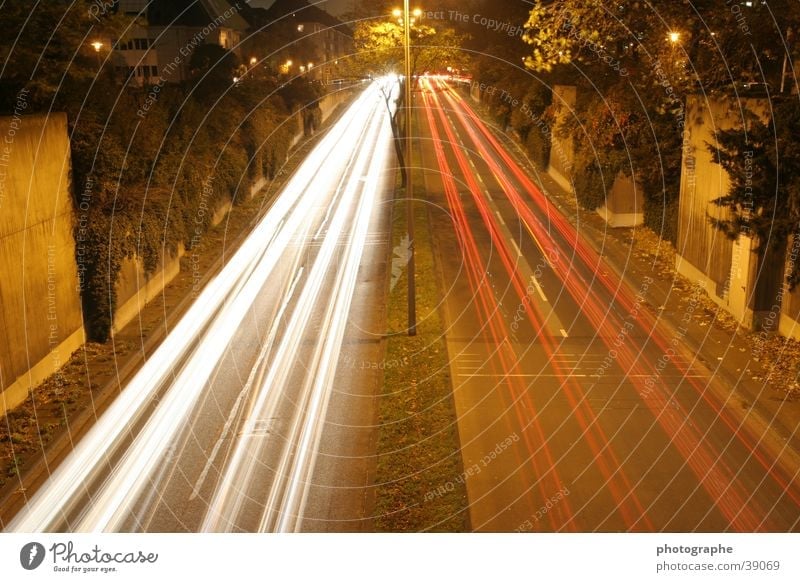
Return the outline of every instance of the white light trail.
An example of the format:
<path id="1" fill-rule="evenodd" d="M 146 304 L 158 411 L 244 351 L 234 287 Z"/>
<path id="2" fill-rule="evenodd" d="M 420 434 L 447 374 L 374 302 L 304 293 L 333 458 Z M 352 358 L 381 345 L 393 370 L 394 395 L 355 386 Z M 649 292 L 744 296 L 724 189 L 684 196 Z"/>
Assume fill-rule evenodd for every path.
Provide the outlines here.
<path id="1" fill-rule="evenodd" d="M 354 151 L 364 156 L 364 134 L 352 128 L 370 127 L 372 150 L 384 151 L 375 145 L 378 139 L 388 142 L 386 121 L 374 122 L 381 100 L 374 86 L 361 95 L 310 154 L 248 238 L 201 294 L 160 346 L 50 478 L 9 525 L 7 530 L 32 532 L 71 529 L 82 531 L 115 530 L 124 524 L 146 484 L 162 464 L 228 348 L 229 343 L 280 260 L 303 251 L 299 248 L 292 249 L 292 241 L 310 240 L 309 231 L 315 223 L 310 214 L 324 210 L 320 196 L 330 195 L 329 206 L 340 192 L 330 192 L 330 187 L 346 174 Z M 91 505 L 79 512 L 90 487 L 102 475 L 133 427 L 144 422 L 144 416 L 158 396 L 161 400 L 99 489 L 92 490 Z M 364 186 L 358 216 L 363 217 L 364 200 L 378 188 L 372 181 L 369 188 Z M 338 208 L 353 213 L 352 192 L 338 201 Z M 335 365 L 337 358 L 329 362 L 333 349 L 326 341 L 327 360 L 322 372 Z M 290 337 L 296 339 L 303 332 L 294 330 L 279 341 L 282 347 Z M 303 302 L 308 281 L 297 304 L 310 311 L 311 306 Z M 81 516 L 77 525 L 66 521 L 73 513 Z M 346 263 L 351 266 L 355 250 L 348 251 Z M 352 231 L 361 234 L 359 217 Z M 346 311 L 335 311 L 336 318 L 346 317 Z M 315 403 L 315 411 L 324 413 L 324 406 Z M 348 179 L 348 188 L 356 180 L 354 172 Z M 273 364 L 267 380 L 275 381 Z M 321 282 L 313 297 L 320 299 Z M 282 385 L 278 382 L 267 385 L 277 390 Z M 308 447 L 314 440 L 305 439 L 303 447 Z M 345 299 L 336 303 L 341 310 Z M 326 236 L 323 246 L 331 244 Z M 295 307 L 292 320 L 300 308 Z"/>

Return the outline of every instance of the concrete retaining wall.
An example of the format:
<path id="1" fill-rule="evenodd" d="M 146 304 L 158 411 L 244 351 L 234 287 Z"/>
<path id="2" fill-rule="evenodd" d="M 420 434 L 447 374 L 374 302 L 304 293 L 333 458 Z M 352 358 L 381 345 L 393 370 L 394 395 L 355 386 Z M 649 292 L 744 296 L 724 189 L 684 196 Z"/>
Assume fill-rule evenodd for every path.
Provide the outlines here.
<path id="1" fill-rule="evenodd" d="M 572 179 L 572 172 L 574 164 L 574 145 L 572 136 L 561 137 L 557 135 L 557 131 L 553 131 L 551 137 L 551 146 L 549 163 L 547 172 L 558 184 L 568 192 L 573 192 Z M 552 101 L 555 111 L 555 119 L 552 125 L 553 129 L 559 127 L 563 121 L 575 115 L 575 107 L 577 96 L 577 90 L 576 86 L 554 85 Z"/>
<path id="2" fill-rule="evenodd" d="M 644 200 L 641 188 L 636 185 L 631 177 L 620 174 L 616 178 L 606 198 L 606 203 L 596 211 L 612 227 L 634 227 L 644 223 Z"/>
<path id="3" fill-rule="evenodd" d="M 689 96 L 686 106 L 686 120 L 680 192 L 676 269 L 683 275 L 702 286 L 713 300 L 732 314 L 746 327 L 753 327 L 755 320 L 753 306 L 755 291 L 756 256 L 752 253 L 753 241 L 745 236 L 733 242 L 711 224 L 709 218 L 728 219 L 727 210 L 718 207 L 711 202 L 726 193 L 729 187 L 728 174 L 714 161 L 706 145 L 716 143 L 715 134 L 717 130 L 742 127 L 744 107 L 763 116 L 768 105 L 761 99 L 708 99 L 702 96 Z M 746 168 L 746 160 L 742 160 L 742 169 Z"/>
<path id="4" fill-rule="evenodd" d="M 73 234 L 74 214 L 69 189 L 70 155 L 66 114 L 57 113 L 48 115 L 0 117 L 0 393 L 0 414 L 24 401 L 30 390 L 59 369 L 85 340 L 83 329 Z"/>

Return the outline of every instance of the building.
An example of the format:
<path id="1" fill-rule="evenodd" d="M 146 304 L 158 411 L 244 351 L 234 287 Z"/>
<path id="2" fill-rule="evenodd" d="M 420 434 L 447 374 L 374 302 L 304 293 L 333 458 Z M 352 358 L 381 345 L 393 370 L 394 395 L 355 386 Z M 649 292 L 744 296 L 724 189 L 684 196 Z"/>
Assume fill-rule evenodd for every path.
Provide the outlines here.
<path id="1" fill-rule="evenodd" d="M 267 9 L 247 7 L 242 9 L 242 15 L 250 24 L 252 54 L 258 61 L 267 60 L 270 66 L 284 74 L 293 76 L 303 74 L 314 80 L 328 84 L 341 77 L 342 65 L 338 61 L 353 53 L 353 31 L 334 16 L 305 0 L 277 0 Z"/>
<path id="2" fill-rule="evenodd" d="M 131 18 L 131 23 L 123 37 L 114 42 L 112 59 L 119 72 L 126 76 L 132 84 L 143 85 L 165 82 L 182 82 L 191 76 L 190 65 L 192 54 L 197 47 L 204 44 L 216 44 L 235 53 L 241 58 L 241 42 L 249 26 L 239 13 L 245 3 L 231 3 L 225 0 L 119 0 L 118 11 Z"/>

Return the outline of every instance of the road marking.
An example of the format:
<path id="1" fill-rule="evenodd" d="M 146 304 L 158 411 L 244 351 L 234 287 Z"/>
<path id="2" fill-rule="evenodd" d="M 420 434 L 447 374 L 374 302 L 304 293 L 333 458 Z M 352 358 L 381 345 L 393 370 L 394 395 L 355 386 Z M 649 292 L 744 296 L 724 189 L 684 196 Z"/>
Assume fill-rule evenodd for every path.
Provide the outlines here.
<path id="1" fill-rule="evenodd" d="M 511 242 L 517 252 L 518 256 L 522 256 L 522 252 L 519 246 L 518 246 L 516 242 L 512 237 Z"/>
<path id="2" fill-rule="evenodd" d="M 539 295 L 544 302 L 549 302 L 540 285 L 538 281 L 535 276 L 531 275 L 530 279 L 536 290 Z"/>
<path id="3" fill-rule="evenodd" d="M 562 337 L 567 338 L 568 336 L 567 332 L 562 328 L 561 327 L 560 332 L 562 336 Z"/>
<path id="4" fill-rule="evenodd" d="M 222 431 L 211 452 L 201 473 L 198 477 L 188 501 L 194 500 L 199 494 L 214 461 L 230 431 L 247 394 L 249 393 L 256 381 L 260 382 L 263 375 L 262 364 L 272 348 L 278 328 L 278 324 L 282 319 L 284 313 L 294 294 L 295 289 L 304 271 L 302 266 L 296 273 L 293 281 L 273 321 L 273 327 L 257 358 L 246 382 L 239 394 L 227 418 Z"/>
<path id="5" fill-rule="evenodd" d="M 499 211 L 500 210 L 496 211 L 496 214 L 500 222 L 504 227 L 506 224 Z"/>
<path id="6" fill-rule="evenodd" d="M 459 377 L 530 377 L 561 378 L 565 376 L 564 374 L 459 374 Z M 567 374 L 568 377 L 589 377 L 585 374 Z"/>
<path id="7" fill-rule="evenodd" d="M 530 226 L 523 219 L 522 223 L 539 249 L 542 254 L 545 261 L 550 268 L 554 268 L 550 260 L 550 257 L 538 239 L 534 234 Z"/>

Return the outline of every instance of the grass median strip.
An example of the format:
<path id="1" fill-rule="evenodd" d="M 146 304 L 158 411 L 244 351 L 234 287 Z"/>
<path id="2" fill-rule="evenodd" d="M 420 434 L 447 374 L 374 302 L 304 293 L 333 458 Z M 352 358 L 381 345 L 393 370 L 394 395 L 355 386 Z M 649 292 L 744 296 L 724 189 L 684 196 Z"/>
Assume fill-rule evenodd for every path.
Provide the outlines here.
<path id="1" fill-rule="evenodd" d="M 388 339 L 386 345 L 386 367 L 379 407 L 378 457 L 376 483 L 375 530 L 380 531 L 407 532 L 424 531 L 456 532 L 469 530 L 467 494 L 464 482 L 459 439 L 442 322 L 438 310 L 440 295 L 437 287 L 428 210 L 423 190 L 415 184 L 416 191 L 415 214 L 416 280 L 418 325 L 416 337 L 407 336 L 407 266 L 404 259 L 407 246 L 406 203 L 402 198 L 394 205 L 392 234 L 395 251 L 392 266 L 393 277 L 388 304 Z"/>

